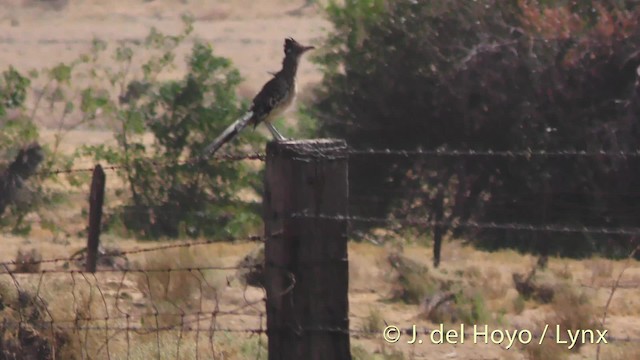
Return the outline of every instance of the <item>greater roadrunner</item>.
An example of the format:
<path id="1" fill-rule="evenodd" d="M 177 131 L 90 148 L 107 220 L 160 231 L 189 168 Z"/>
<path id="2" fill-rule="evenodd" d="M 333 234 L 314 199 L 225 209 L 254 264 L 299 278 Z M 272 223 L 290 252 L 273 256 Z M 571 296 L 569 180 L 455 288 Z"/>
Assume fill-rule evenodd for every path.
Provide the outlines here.
<path id="1" fill-rule="evenodd" d="M 303 53 L 315 48 L 312 46 L 304 46 L 300 44 L 292 38 L 286 38 L 284 44 L 284 51 L 285 55 L 282 65 L 282 69 L 278 72 L 273 74 L 273 78 L 269 80 L 255 97 L 251 108 L 246 114 L 237 120 L 231 125 L 209 145 L 203 151 L 204 158 L 214 153 L 224 144 L 231 140 L 243 129 L 251 122 L 255 127 L 262 122 L 266 125 L 275 139 L 281 141 L 285 139 L 271 122 L 291 105 L 295 97 L 296 89 L 296 75 L 300 59 Z"/>

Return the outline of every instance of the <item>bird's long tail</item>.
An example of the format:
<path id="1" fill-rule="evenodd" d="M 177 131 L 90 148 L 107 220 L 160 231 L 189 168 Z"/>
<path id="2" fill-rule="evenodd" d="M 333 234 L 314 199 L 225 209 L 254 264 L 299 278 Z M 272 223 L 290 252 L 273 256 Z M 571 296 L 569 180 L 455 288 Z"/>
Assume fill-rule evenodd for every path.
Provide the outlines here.
<path id="1" fill-rule="evenodd" d="M 206 158 L 214 154 L 221 147 L 226 143 L 233 139 L 236 135 L 248 125 L 253 116 L 253 111 L 249 111 L 240 118 L 233 123 L 228 127 L 210 144 L 205 148 L 202 154 L 202 158 Z"/>

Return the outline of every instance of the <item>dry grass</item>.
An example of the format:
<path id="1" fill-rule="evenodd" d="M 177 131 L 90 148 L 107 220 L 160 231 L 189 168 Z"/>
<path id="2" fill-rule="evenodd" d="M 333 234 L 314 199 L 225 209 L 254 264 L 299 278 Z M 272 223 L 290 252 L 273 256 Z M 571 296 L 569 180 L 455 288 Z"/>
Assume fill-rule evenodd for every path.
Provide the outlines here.
<path id="1" fill-rule="evenodd" d="M 207 333 L 203 332 L 199 334 L 195 332 L 177 330 L 153 332 L 146 334 L 129 333 L 129 339 L 123 334 L 113 333 L 109 341 L 109 356 L 116 359 L 125 358 L 134 360 L 159 359 L 187 359 L 206 358 L 231 359 L 266 358 L 266 337 L 237 335 L 233 336 L 220 333 L 212 337 Z M 107 358 L 107 350 L 104 346 L 106 335 L 94 336 L 95 332 L 86 338 L 82 345 L 77 348 L 78 353 L 83 353 L 88 358 Z"/>
<path id="2" fill-rule="evenodd" d="M 524 351 L 526 355 L 528 360 L 563 360 L 568 358 L 568 353 L 564 347 L 557 343 L 553 341 L 546 341 L 539 345 L 535 342 L 531 344 L 523 346 Z"/>
<path id="3" fill-rule="evenodd" d="M 191 271 L 151 271 L 140 274 L 136 277 L 138 287 L 148 301 L 149 310 L 162 314 L 156 317 L 151 315 L 142 321 L 157 323 L 161 326 L 179 326 L 184 320 L 183 313 L 192 313 L 206 310 L 203 306 L 203 300 L 217 301 L 219 289 L 223 288 L 226 281 L 225 277 L 218 272 L 211 270 L 198 270 L 197 267 L 208 266 L 219 266 L 214 259 L 206 258 L 200 253 L 195 254 L 192 248 L 180 248 L 176 250 L 166 251 L 148 256 L 143 269 L 186 269 L 191 268 L 196 269 Z"/>
<path id="4" fill-rule="evenodd" d="M 590 271 L 590 276 L 589 281 L 591 285 L 595 285 L 599 283 L 599 281 L 606 280 L 611 278 L 613 273 L 613 261 L 605 259 L 599 258 L 595 258 L 593 259 L 585 260 L 584 263 L 585 270 Z"/>
<path id="5" fill-rule="evenodd" d="M 589 296 L 585 292 L 575 289 L 570 283 L 556 288 L 555 295 L 551 304 L 550 313 L 546 323 L 559 325 L 561 334 L 566 338 L 567 331 L 574 333 L 578 330 L 595 329 L 600 329 L 595 316 L 596 312 Z M 578 341 L 572 350 L 578 351 L 582 344 Z"/>
<path id="6" fill-rule="evenodd" d="M 559 267 L 556 267 L 552 268 L 552 271 L 556 277 L 566 280 L 572 280 L 573 278 L 573 272 L 569 265 L 570 264 L 565 263 L 565 264 Z"/>
<path id="7" fill-rule="evenodd" d="M 512 308 L 514 313 L 516 314 L 520 314 L 525 310 L 526 302 L 526 301 L 523 296 L 519 295 L 517 297 L 513 298 Z"/>
<path id="8" fill-rule="evenodd" d="M 503 282 L 502 273 L 494 266 L 489 266 L 482 269 L 477 264 L 473 264 L 464 269 L 463 277 L 468 282 L 470 287 L 477 288 L 487 300 L 493 300 L 500 299 L 506 296 L 508 286 Z"/>
<path id="9" fill-rule="evenodd" d="M 362 330 L 364 333 L 375 334 L 381 333 L 385 326 L 383 318 L 381 313 L 378 308 L 371 307 L 368 314 L 363 321 L 362 325 Z"/>
<path id="10" fill-rule="evenodd" d="M 621 344 L 611 344 L 604 346 L 602 351 L 600 355 L 600 359 L 603 360 L 631 359 L 640 359 L 640 344 L 636 343 L 623 343 Z"/>
<path id="11" fill-rule="evenodd" d="M 424 301 L 426 297 L 434 294 L 441 289 L 440 285 L 436 279 L 432 276 L 428 268 L 424 265 L 409 258 L 398 252 L 394 252 L 388 255 L 388 264 L 395 272 L 395 278 L 394 282 L 396 285 L 393 290 L 392 299 L 402 301 L 407 304 L 420 304 Z"/>

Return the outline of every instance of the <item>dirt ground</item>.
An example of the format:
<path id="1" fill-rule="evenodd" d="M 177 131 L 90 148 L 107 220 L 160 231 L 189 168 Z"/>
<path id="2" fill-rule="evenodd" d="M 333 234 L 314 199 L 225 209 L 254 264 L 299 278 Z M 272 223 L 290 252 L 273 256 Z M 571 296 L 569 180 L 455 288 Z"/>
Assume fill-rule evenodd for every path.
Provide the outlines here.
<path id="1" fill-rule="evenodd" d="M 318 6 L 307 6 L 300 0 L 228 0 L 216 1 L 194 0 L 117 1 L 83 0 L 72 1 L 0 0 L 0 69 L 6 69 L 10 64 L 22 71 L 51 67 L 62 61 L 69 61 L 88 49 L 93 38 L 98 37 L 114 45 L 118 40 L 144 39 L 152 25 L 167 33 L 177 33 L 181 27 L 180 14 L 187 11 L 195 16 L 195 35 L 211 43 L 216 54 L 230 58 L 245 78 L 239 91 L 241 96 L 251 97 L 280 65 L 283 39 L 290 36 L 303 43 L 318 44 L 331 28 Z M 541 324 L 554 322 L 548 317 L 553 305 L 526 301 L 517 309 L 518 294 L 511 279 L 514 272 L 525 273 L 535 264 L 536 258 L 509 251 L 490 253 L 478 251 L 454 241 L 444 243 L 442 266 L 438 269 L 431 268 L 431 248 L 404 238 L 406 243 L 403 254 L 428 268 L 430 276 L 464 280 L 496 295 L 487 297 L 486 308 L 492 314 L 486 322 L 490 329 L 525 329 L 539 334 Z M 585 316 L 601 320 L 611 292 L 611 285 L 621 271 L 626 269 L 608 307 L 606 326 L 609 336 L 622 340 L 602 346 L 601 358 L 612 359 L 640 357 L 640 264 L 594 259 L 579 261 L 551 257 L 546 274 L 557 281 L 570 284 L 587 297 L 593 306 Z M 389 300 L 397 283 L 387 274 L 391 272 L 387 258 L 392 249 L 367 243 L 352 243 L 349 248 L 350 266 L 350 308 L 352 329 L 362 329 L 373 323 L 378 327 L 382 324 L 433 329 L 440 324 L 419 317 L 421 307 Z M 364 359 L 489 359 L 562 358 L 559 354 L 574 359 L 594 359 L 597 346 L 588 344 L 565 354 L 552 346 L 539 350 L 531 350 L 537 344 L 517 345 L 507 350 L 504 344 L 474 344 L 472 340 L 461 344 L 433 344 L 426 340 L 421 344 L 407 344 L 405 336 L 395 344 L 386 343 L 380 336 L 352 336 L 353 346 L 365 351 Z M 85 205 L 86 195 L 76 194 L 70 211 L 61 211 L 58 219 L 62 225 L 59 232 L 37 227 L 26 238 L 2 233 L 3 249 L 0 261 L 12 261 L 18 249 L 37 248 L 44 258 L 63 257 L 82 247 L 83 239 L 74 234 L 85 226 L 79 212 Z M 215 256 L 216 264 L 233 265 L 257 245 L 251 243 L 206 245 L 207 253 Z M 83 144 L 94 144 L 112 141 L 112 135 L 106 131 L 79 129 L 69 133 L 63 145 L 63 151 L 70 151 Z M 262 296 L 258 289 L 247 290 L 232 284 L 223 293 L 222 301 L 233 306 Z M 303 88 L 313 88 L 321 79 L 321 73 L 310 61 L 302 61 L 299 80 Z M 129 248 L 157 245 L 107 235 L 103 240 L 105 245 Z M 53 132 L 46 114 L 41 112 L 38 116 L 44 141 L 52 141 Z M 248 309 L 246 316 L 230 321 L 229 326 L 254 326 L 255 310 Z M 139 292 L 139 283 L 132 281 L 120 282 L 132 294 Z M 144 263 L 155 261 L 152 257 L 140 256 L 134 260 Z M 562 311 L 577 312 L 579 307 L 566 306 Z M 180 77 L 185 68 L 177 67 L 173 74 Z M 188 48 L 178 49 L 178 59 L 184 56 Z M 201 252 L 192 249 L 192 256 L 200 259 Z M 295 110 L 286 116 L 295 122 Z M 104 278 L 104 284 L 118 280 Z M 218 285 L 224 287 L 224 281 L 217 279 Z M 234 358 L 247 358 L 237 353 Z M 138 297 L 133 295 L 131 307 Z"/>

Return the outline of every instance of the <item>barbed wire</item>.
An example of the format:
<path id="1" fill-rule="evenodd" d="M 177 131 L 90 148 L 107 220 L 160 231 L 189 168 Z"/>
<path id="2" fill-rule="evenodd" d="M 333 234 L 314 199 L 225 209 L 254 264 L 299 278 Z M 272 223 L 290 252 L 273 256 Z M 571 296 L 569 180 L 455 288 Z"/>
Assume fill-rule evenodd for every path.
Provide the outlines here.
<path id="1" fill-rule="evenodd" d="M 354 148 L 348 148 L 345 154 L 359 156 L 369 155 L 382 156 L 419 157 L 435 157 L 439 156 L 450 157 L 487 157 L 510 158 L 524 158 L 529 159 L 535 157 L 597 157 L 620 158 L 640 158 L 640 149 L 628 151 L 592 150 L 536 150 L 532 149 L 522 150 L 483 150 L 467 149 L 463 150 L 447 149 L 423 150 L 425 149 L 403 150 L 384 148 L 364 148 L 360 149 Z M 197 158 L 174 162 L 166 162 L 155 160 L 144 160 L 149 164 L 156 166 L 179 165 L 196 165 L 203 162 L 216 161 L 231 161 L 254 160 L 265 161 L 266 157 L 264 153 L 256 152 L 243 154 L 223 154 L 207 159 Z M 93 171 L 94 167 L 83 167 L 81 168 L 59 169 L 37 172 L 38 175 L 54 175 Z M 102 167 L 104 171 L 124 169 L 129 166 L 123 165 L 107 165 Z"/>
<path id="2" fill-rule="evenodd" d="M 120 268 L 98 268 L 94 273 L 76 269 L 40 269 L 26 273 L 8 269 L 19 262 L 13 261 L 0 262 L 0 276 L 9 276 L 16 290 L 18 301 L 18 306 L 3 304 L 19 314 L 18 329 L 25 325 L 49 328 L 52 339 L 56 338 L 54 327 L 58 330 L 69 330 L 79 334 L 84 331 L 84 338 L 78 336 L 83 347 L 83 353 L 89 354 L 89 331 L 104 333 L 103 344 L 97 348 L 95 356 L 105 351 L 110 359 L 110 344 L 117 336 L 126 335 L 127 359 L 131 348 L 130 334 L 155 334 L 158 357 L 162 346 L 159 333 L 165 331 L 179 332 L 177 350 L 179 354 L 183 333 L 195 333 L 196 339 L 195 351 L 198 358 L 198 339 L 201 334 L 208 334 L 212 354 L 214 345 L 213 337 L 216 332 L 255 335 L 264 335 L 285 329 L 267 329 L 263 324 L 266 296 L 248 299 L 246 285 L 239 304 L 222 304 L 219 296 L 222 290 L 214 285 L 206 275 L 210 271 L 232 271 L 261 269 L 264 265 L 216 265 L 139 268 L 135 267 Z M 339 215 L 312 214 L 306 211 L 290 215 L 294 218 L 308 218 L 381 223 L 474 228 L 481 229 L 601 234 L 606 235 L 640 235 L 640 228 L 615 228 L 550 224 L 538 225 L 530 224 L 463 221 L 438 221 L 428 218 L 404 218 L 400 219 Z M 413 157 L 436 156 L 521 158 L 547 157 L 640 157 L 640 150 L 635 152 L 585 151 L 516 151 L 434 150 L 348 149 L 346 154 L 356 156 L 392 156 Z M 54 316 L 54 312 L 47 304 L 43 290 L 51 274 L 67 275 L 71 281 L 72 306 L 76 318 Z M 208 245 L 221 240 L 263 242 L 267 237 L 253 235 L 244 237 L 216 240 L 204 240 L 161 245 L 117 251 L 112 254 L 98 255 L 116 257 Z M 192 299 L 188 298 L 175 299 L 167 297 L 172 279 L 178 273 L 185 273 L 197 280 L 197 295 Z M 299 327 L 301 331 L 339 333 L 357 336 L 382 336 L 382 330 L 372 330 L 319 326 Z M 138 285 L 140 292 L 147 291 L 141 305 L 143 309 L 133 309 L 137 305 L 131 301 L 125 301 L 126 287 L 125 280 L 129 274 L 137 274 L 142 279 Z M 82 314 L 78 311 L 94 311 L 90 305 L 88 310 L 82 308 L 85 300 L 80 293 L 87 285 L 89 289 L 89 304 L 96 288 L 98 301 L 102 303 L 103 316 Z M 239 155 L 223 155 L 212 159 L 218 161 L 265 160 L 265 154 L 256 153 Z M 258 327 L 219 323 L 226 316 L 230 317 L 241 316 L 260 321 Z M 21 303 L 28 302 L 39 308 L 49 320 L 33 321 L 28 310 Z M 79 261 L 74 256 L 28 261 L 27 264 L 35 264 Z M 402 328 L 401 333 L 430 335 L 432 329 Z M 90 172 L 95 168 L 77 168 L 47 172 L 54 175 L 75 172 Z M 24 299 L 23 282 L 36 286 L 34 297 Z M 640 342 L 640 338 L 608 337 L 607 341 Z M 336 262 L 347 262 L 347 258 L 307 264 L 326 266 Z M 120 165 L 104 166 L 103 170 L 116 170 L 126 167 Z M 179 165 L 196 164 L 202 159 L 173 163 Z M 120 274 L 120 281 L 106 279 L 115 277 L 103 274 Z M 164 293 L 154 293 L 154 287 L 164 286 Z M 148 162 L 154 166 L 170 164 L 154 161 Z M 295 286 L 296 280 L 291 273 L 292 280 L 289 291 Z M 0 323 L 0 337 L 7 330 Z M 185 278 L 176 278 L 173 283 L 185 282 Z M 166 317 L 174 318 L 169 325 L 165 325 Z M 209 321 L 211 325 L 203 327 L 200 323 Z M 229 288 L 230 281 L 227 276 L 226 281 Z M 194 302 L 188 305 L 181 301 Z M 99 281 L 107 281 L 106 286 Z"/>
<path id="3" fill-rule="evenodd" d="M 216 161 L 220 162 L 229 161 L 238 161 L 251 160 L 264 161 L 266 157 L 265 153 L 255 152 L 254 153 L 238 154 L 222 154 L 206 159 L 200 158 L 196 158 L 180 161 L 161 161 L 149 159 L 144 159 L 145 163 L 155 166 L 165 166 L 174 165 L 178 166 L 185 165 L 194 165 Z M 82 168 L 59 169 L 36 172 L 37 175 L 45 176 L 85 172 L 92 172 L 95 167 L 80 167 Z M 125 169 L 134 165 L 108 165 L 102 166 L 102 170 L 109 171 Z"/>
<path id="4" fill-rule="evenodd" d="M 257 314 L 243 313 L 239 311 L 223 311 L 216 310 L 212 311 L 175 312 L 149 312 L 136 314 L 128 313 L 121 315 L 113 315 L 102 317 L 81 317 L 57 319 L 47 320 L 43 321 L 29 322 L 29 324 L 42 327 L 53 324 L 58 326 L 64 324 L 77 324 L 81 322 L 88 323 L 98 323 L 108 321 L 117 321 L 121 320 L 138 321 L 151 317 L 161 316 L 164 317 L 175 317 L 183 319 L 194 317 L 196 319 L 186 320 L 181 320 L 181 324 L 186 324 L 209 319 L 213 317 L 219 317 L 240 315 L 246 317 L 253 317 L 260 318 L 265 316 L 264 312 Z M 263 303 L 265 299 L 257 300 L 253 305 Z M 132 329 L 130 326 L 126 329 Z M 175 325 L 171 328 L 175 329 Z M 250 306 L 248 304 L 245 308 Z"/>
<path id="5" fill-rule="evenodd" d="M 568 233 L 582 233 L 608 235 L 640 235 L 640 228 L 617 228 L 563 225 L 539 225 L 516 223 L 507 223 L 464 221 L 457 220 L 445 221 L 438 221 L 428 218 L 385 218 L 339 215 L 312 214 L 308 212 L 299 212 L 290 215 L 293 218 L 307 218 L 329 220 L 334 220 L 375 223 L 395 223 L 411 225 L 442 226 L 456 228 L 462 227 L 482 229 L 525 231 L 551 232 Z"/>
<path id="6" fill-rule="evenodd" d="M 220 239 L 214 239 L 184 242 L 179 242 L 171 244 L 158 245 L 149 247 L 124 250 L 118 250 L 111 254 L 103 255 L 98 253 L 98 256 L 108 256 L 119 257 L 129 255 L 145 253 L 149 252 L 162 251 L 170 249 L 187 248 L 208 245 L 223 241 L 230 242 L 246 241 L 253 242 L 264 242 L 265 237 L 260 235 L 247 235 L 249 236 L 237 237 L 228 237 Z M 28 261 L 28 264 L 33 265 L 49 263 L 68 262 L 73 261 L 78 259 L 74 256 L 87 248 L 83 248 L 70 256 L 59 257 L 46 259 L 33 259 Z M 20 263 L 15 260 L 6 261 L 0 262 L 0 266 L 15 265 Z"/>
<path id="7" fill-rule="evenodd" d="M 82 275 L 82 274 L 105 273 L 156 273 L 163 272 L 167 273 L 176 272 L 191 272 L 201 270 L 234 270 L 260 268 L 262 265 L 248 265 L 226 266 L 209 265 L 199 267 L 195 266 L 191 267 L 163 268 L 150 268 L 146 269 L 130 268 L 125 269 L 111 268 L 98 268 L 93 272 L 76 269 L 43 269 L 35 271 L 26 272 L 14 271 L 9 271 L 5 269 L 5 272 L 0 272 L 0 275 L 9 273 L 12 274 L 22 274 L 26 273 L 33 274 L 77 274 Z"/>
<path id="8" fill-rule="evenodd" d="M 464 150 L 446 149 L 424 150 L 425 149 L 405 150 L 401 150 L 386 148 L 377 149 L 373 148 L 362 148 L 364 149 L 349 148 L 346 152 L 350 155 L 404 156 L 405 157 L 416 156 L 423 156 L 472 157 L 496 157 L 515 158 L 522 157 L 526 158 L 537 157 L 632 157 L 640 157 L 640 149 L 633 151 L 615 151 L 599 150 L 595 151 L 573 150 L 536 150 L 532 149 L 524 150 L 480 150 L 468 149 Z"/>

